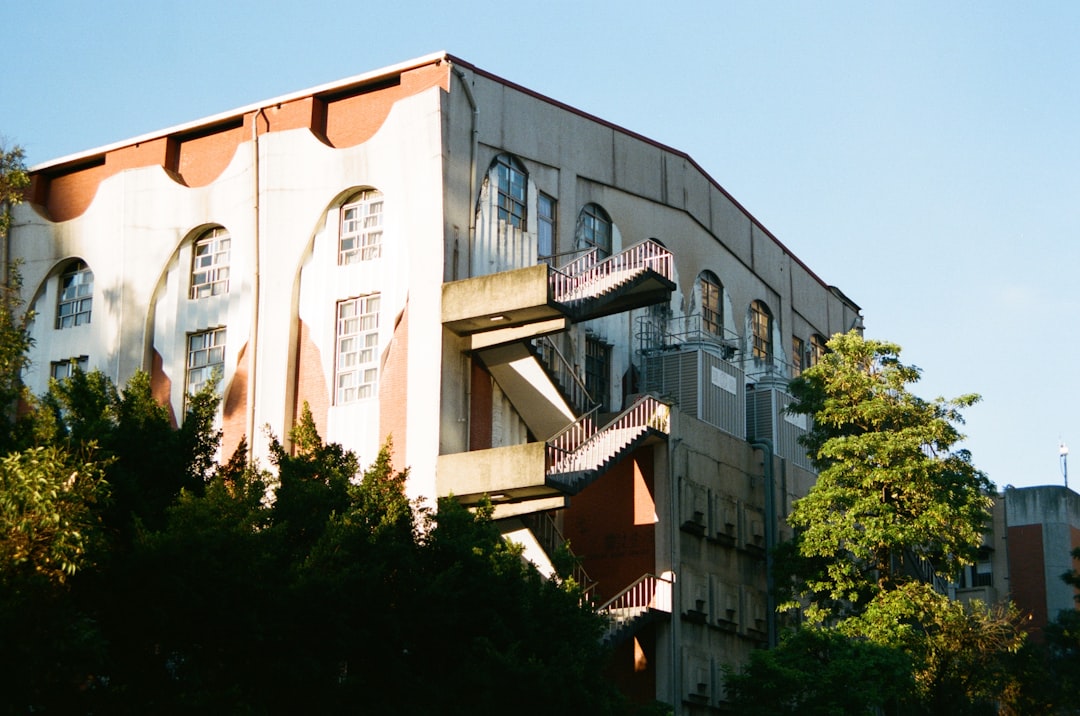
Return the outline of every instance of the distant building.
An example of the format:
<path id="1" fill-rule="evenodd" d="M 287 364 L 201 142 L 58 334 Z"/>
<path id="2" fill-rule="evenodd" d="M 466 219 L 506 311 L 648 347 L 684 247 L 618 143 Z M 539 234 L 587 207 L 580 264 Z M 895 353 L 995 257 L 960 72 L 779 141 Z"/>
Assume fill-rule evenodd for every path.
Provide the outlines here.
<path id="1" fill-rule="evenodd" d="M 964 600 L 976 598 L 988 603 L 1009 599 L 1028 617 L 1027 628 L 1037 638 L 1041 638 L 1042 629 L 1062 611 L 1077 608 L 1076 590 L 1061 579 L 1062 575 L 1080 568 L 1080 563 L 1072 559 L 1072 551 L 1080 546 L 1080 495 L 1065 486 L 1045 486 L 1016 488 L 1009 486 L 995 498 L 992 526 L 985 538 L 977 564 L 967 568 L 955 588 L 957 597 Z"/>
<path id="2" fill-rule="evenodd" d="M 31 201 L 17 208 L 8 254 L 22 259 L 27 301 L 35 309 L 33 362 L 24 379 L 37 393 L 78 365 L 124 382 L 140 369 L 150 374 L 154 393 L 180 420 L 188 394 L 218 376 L 226 458 L 246 434 L 255 457 L 265 456 L 264 425 L 283 438 L 307 403 L 322 434 L 370 460 L 392 435 L 397 466 L 412 468 L 408 492 L 431 500 L 451 494 L 469 505 L 489 495 L 501 527 L 547 572 L 551 550 L 568 537 L 597 603 L 612 619 L 616 679 L 640 701 L 665 700 L 687 715 L 712 712 L 723 705 L 722 669 L 776 638 L 766 567 L 767 548 L 788 532 L 783 518 L 816 478 L 796 438 L 808 428 L 802 417 L 785 415 L 787 380 L 823 355 L 826 336 L 862 327 L 859 307 L 800 261 L 688 156 L 440 53 L 33 167 Z"/>

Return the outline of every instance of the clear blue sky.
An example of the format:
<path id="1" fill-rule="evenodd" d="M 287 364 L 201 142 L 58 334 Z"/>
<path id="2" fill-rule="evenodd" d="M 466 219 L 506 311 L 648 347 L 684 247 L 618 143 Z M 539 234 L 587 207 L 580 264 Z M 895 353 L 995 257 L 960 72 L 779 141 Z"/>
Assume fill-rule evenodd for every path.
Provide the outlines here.
<path id="1" fill-rule="evenodd" d="M 1078 266 L 1080 247 L 1080 2 L 660 2 L 389 2 L 170 0 L 33 1 L 4 3 L 0 16 L 8 47 L 0 82 L 0 135 L 26 148 L 31 165 L 441 50 L 449 51 L 494 73 L 686 152 L 826 281 L 839 287 L 863 308 L 868 336 L 900 343 L 904 359 L 925 371 L 916 392 L 926 398 L 978 392 L 984 402 L 967 411 L 966 446 L 997 486 L 1060 483 L 1059 441 L 1075 444 L 1073 487 L 1080 487 L 1080 415 L 1074 359 L 1080 356 Z"/>

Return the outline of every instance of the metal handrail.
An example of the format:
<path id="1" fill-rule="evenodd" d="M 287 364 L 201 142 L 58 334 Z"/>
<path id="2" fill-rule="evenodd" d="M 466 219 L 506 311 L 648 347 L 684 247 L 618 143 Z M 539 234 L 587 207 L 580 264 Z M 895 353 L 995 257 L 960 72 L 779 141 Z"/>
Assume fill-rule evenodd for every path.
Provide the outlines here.
<path id="1" fill-rule="evenodd" d="M 646 395 L 641 397 L 600 430 L 595 429 L 591 421 L 586 422 L 585 418 L 593 415 L 595 409 L 547 441 L 546 460 L 546 473 L 568 472 L 566 463 L 569 459 L 577 469 L 588 469 L 599 466 L 607 459 L 613 456 L 627 444 L 626 434 L 630 431 L 640 434 L 646 429 L 654 429 L 666 434 L 670 432 L 670 406 L 652 396 Z"/>
<path id="2" fill-rule="evenodd" d="M 543 549 L 550 555 L 560 548 L 569 545 L 569 541 L 562 534 L 556 525 L 553 517 L 549 513 L 541 512 L 523 516 L 522 520 L 533 533 Z M 568 546 L 568 551 L 575 559 L 570 575 L 577 583 L 581 589 L 583 598 L 587 603 L 591 603 L 597 583 L 591 578 Z"/>
<path id="3" fill-rule="evenodd" d="M 585 383 L 562 353 L 554 342 L 547 336 L 542 336 L 534 340 L 540 353 L 542 364 L 552 373 L 556 383 L 569 393 L 569 397 L 573 408 L 579 413 L 587 413 L 598 407 L 599 403 L 592 398 Z"/>
<path id="4" fill-rule="evenodd" d="M 616 595 L 598 607 L 597 612 L 613 612 L 617 610 L 641 608 L 646 608 L 672 613 L 672 581 L 647 572 Z"/>
<path id="5" fill-rule="evenodd" d="M 673 254 L 656 241 L 648 239 L 600 261 L 596 261 L 596 250 L 592 251 L 559 269 L 551 269 L 550 274 L 552 296 L 556 302 L 565 303 L 596 295 L 625 279 L 628 272 L 652 270 L 669 280 L 673 280 Z M 586 286 L 589 290 L 587 295 L 583 293 Z"/>

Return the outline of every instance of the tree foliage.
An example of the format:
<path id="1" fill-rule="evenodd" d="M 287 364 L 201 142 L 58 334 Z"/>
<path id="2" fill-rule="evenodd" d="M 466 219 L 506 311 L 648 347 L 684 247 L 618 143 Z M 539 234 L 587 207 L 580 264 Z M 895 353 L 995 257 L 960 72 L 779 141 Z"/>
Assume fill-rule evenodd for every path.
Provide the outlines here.
<path id="1" fill-rule="evenodd" d="M 113 503 L 87 502 L 82 507 L 101 521 L 103 538 L 86 548 L 85 558 L 62 592 L 39 586 L 32 598 L 0 594 L 0 643 L 12 644 L 19 665 L 0 671 L 1 712 L 126 713 L 370 713 L 463 714 L 499 712 L 512 703 L 518 713 L 624 713 L 625 703 L 601 676 L 606 654 L 600 640 L 602 620 L 583 604 L 578 590 L 543 579 L 501 535 L 487 507 L 472 513 L 453 501 L 440 502 L 437 512 L 407 500 L 404 471 L 394 470 L 389 443 L 365 471 L 351 452 L 322 440 L 307 409 L 291 434 L 292 450 L 270 436 L 275 477 L 246 461 L 244 443 L 227 463 L 207 469 L 205 449 L 219 444 L 210 417 L 217 405 L 211 393 L 194 400 L 183 430 L 163 430 L 164 415 L 150 398 L 143 375 L 117 391 L 101 375 L 77 373 L 39 400 L 32 434 L 51 450 L 72 450 L 95 443 L 112 462 L 100 468 L 114 494 Z"/>
<path id="2" fill-rule="evenodd" d="M 907 389 L 919 379 L 919 369 L 900 363 L 898 345 L 864 339 L 854 332 L 834 337 L 824 358 L 791 383 L 795 401 L 788 410 L 813 417 L 813 427 L 803 441 L 820 475 L 809 494 L 795 503 L 789 521 L 798 532 L 798 555 L 816 569 L 801 575 L 802 594 L 813 598 L 816 607 L 809 612 L 815 622 L 859 612 L 878 595 L 926 577 L 925 567 L 948 578 L 974 559 L 992 503 L 990 481 L 973 466 L 969 452 L 955 448 L 962 437 L 956 426 L 962 423 L 961 409 L 979 400 L 973 395 L 925 402 Z"/>
<path id="3" fill-rule="evenodd" d="M 954 602 L 934 588 L 935 579 L 956 577 L 959 568 L 974 561 L 992 505 L 992 484 L 972 463 L 970 453 L 957 447 L 961 439 L 962 410 L 978 401 L 975 395 L 928 401 L 915 396 L 908 388 L 919 380 L 920 370 L 900 362 L 898 345 L 864 339 L 854 332 L 834 337 L 824 358 L 790 384 L 795 400 L 788 411 L 811 416 L 814 424 L 803 440 L 819 475 L 807 496 L 795 502 L 789 521 L 797 533 L 792 543 L 779 549 L 777 563 L 793 594 L 785 608 L 800 608 L 813 626 L 898 651 L 911 660 L 912 690 L 900 701 L 908 711 L 918 713 L 981 713 L 1021 690 L 1008 671 L 1024 641 L 1016 611 Z"/>
<path id="4" fill-rule="evenodd" d="M 777 648 L 752 653 L 749 663 L 740 671 L 729 670 L 725 677 L 728 698 L 735 713 L 759 716 L 779 716 L 789 714 L 812 716 L 830 716 L 834 714 L 867 714 L 907 698 L 913 688 L 910 658 L 902 651 L 861 638 L 853 638 L 831 629 L 802 628 L 788 632 Z"/>

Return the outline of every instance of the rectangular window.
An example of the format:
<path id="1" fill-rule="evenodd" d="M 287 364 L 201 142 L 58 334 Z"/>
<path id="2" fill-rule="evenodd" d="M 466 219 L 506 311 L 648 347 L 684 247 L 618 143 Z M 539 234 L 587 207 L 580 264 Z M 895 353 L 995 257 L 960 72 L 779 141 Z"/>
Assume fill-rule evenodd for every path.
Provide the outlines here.
<path id="1" fill-rule="evenodd" d="M 611 346 L 592 336 L 587 336 L 586 343 L 585 370 L 585 378 L 586 388 L 593 401 L 600 405 L 600 412 L 607 412 L 609 407 L 611 383 L 610 378 L 610 366 Z"/>
<path id="2" fill-rule="evenodd" d="M 380 299 L 379 293 L 338 302 L 337 309 L 335 383 L 335 404 L 344 404 L 376 396 L 378 374 L 378 334 Z"/>
<path id="3" fill-rule="evenodd" d="M 192 265 L 190 298 L 199 299 L 228 293 L 229 288 L 231 237 L 224 229 L 218 228 L 206 233 L 194 243 L 192 253 Z"/>
<path id="4" fill-rule="evenodd" d="M 342 207 L 339 242 L 339 265 L 351 264 L 380 258 L 383 229 L 383 194 L 376 190 L 367 190 L 354 197 Z"/>
<path id="5" fill-rule="evenodd" d="M 91 319 L 94 275 L 84 262 L 79 261 L 75 263 L 61 275 L 57 308 L 56 328 L 63 329 L 90 323 Z"/>
<path id="6" fill-rule="evenodd" d="M 551 197 L 541 193 L 538 197 L 537 210 L 537 226 L 538 258 L 539 262 L 553 263 L 552 257 L 555 253 L 556 239 L 555 229 L 556 225 L 556 201 Z"/>
<path id="7" fill-rule="evenodd" d="M 805 345 L 803 339 L 796 337 L 792 337 L 792 377 L 798 377 L 804 369 L 804 357 Z"/>
<path id="8" fill-rule="evenodd" d="M 752 343 L 752 354 L 755 359 L 770 360 L 772 356 L 771 316 L 760 301 L 754 301 L 751 306 L 752 330 L 753 334 Z"/>
<path id="9" fill-rule="evenodd" d="M 224 372 L 226 331 L 224 327 L 188 334 L 188 356 L 186 389 L 188 396 L 198 393 L 215 375 L 220 378 Z"/>
<path id="10" fill-rule="evenodd" d="M 498 179 L 498 219 L 520 229 L 524 229 L 526 221 L 526 195 L 527 177 L 514 160 L 505 156 L 501 156 L 497 159 Z"/>
<path id="11" fill-rule="evenodd" d="M 69 377 L 74 374 L 76 368 L 82 372 L 86 372 L 88 367 L 88 356 L 78 356 L 64 360 L 51 362 L 50 367 L 50 374 L 53 379 L 62 380 Z"/>

